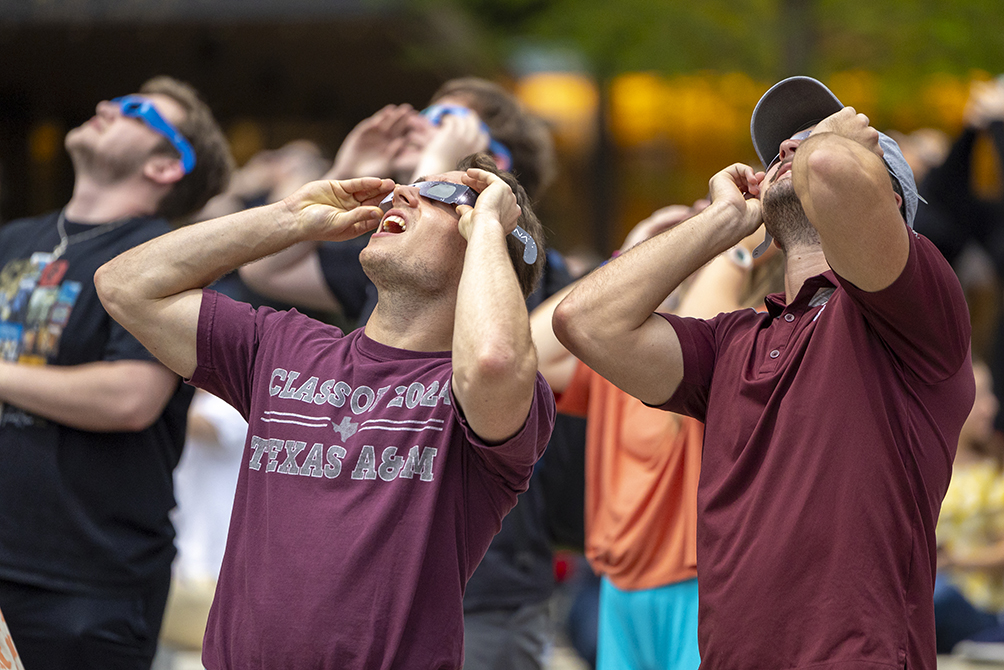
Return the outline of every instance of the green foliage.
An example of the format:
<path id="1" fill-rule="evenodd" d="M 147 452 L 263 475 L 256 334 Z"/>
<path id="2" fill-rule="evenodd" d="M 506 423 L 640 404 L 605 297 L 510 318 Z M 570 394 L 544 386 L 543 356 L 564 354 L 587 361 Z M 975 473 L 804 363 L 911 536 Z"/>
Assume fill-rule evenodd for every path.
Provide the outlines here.
<path id="1" fill-rule="evenodd" d="M 478 43 L 484 48 L 498 50 L 490 61 L 503 62 L 515 45 L 527 40 L 573 48 L 586 57 L 594 74 L 604 78 L 628 71 L 650 70 L 671 74 L 708 70 L 745 72 L 756 78 L 770 80 L 797 70 L 825 77 L 834 72 L 863 69 L 878 73 L 889 81 L 941 72 L 962 75 L 974 69 L 1004 73 L 1004 14 L 999 0 L 749 0 L 741 4 L 730 0 L 679 2 L 675 0 L 478 0 L 418 0 L 414 6 L 431 13 L 454 12 L 464 15 L 464 23 L 479 32 Z"/>

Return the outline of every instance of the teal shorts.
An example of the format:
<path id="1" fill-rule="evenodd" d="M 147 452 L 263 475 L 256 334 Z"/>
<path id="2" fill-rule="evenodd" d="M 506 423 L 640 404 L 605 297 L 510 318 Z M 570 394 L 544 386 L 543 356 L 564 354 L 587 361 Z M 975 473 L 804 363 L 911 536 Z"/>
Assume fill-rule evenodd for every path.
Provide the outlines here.
<path id="1" fill-rule="evenodd" d="M 697 633 L 698 615 L 698 597 L 697 578 L 657 588 L 635 591 L 618 590 L 606 577 L 602 577 L 600 595 L 597 670 L 697 670 L 700 664 Z"/>

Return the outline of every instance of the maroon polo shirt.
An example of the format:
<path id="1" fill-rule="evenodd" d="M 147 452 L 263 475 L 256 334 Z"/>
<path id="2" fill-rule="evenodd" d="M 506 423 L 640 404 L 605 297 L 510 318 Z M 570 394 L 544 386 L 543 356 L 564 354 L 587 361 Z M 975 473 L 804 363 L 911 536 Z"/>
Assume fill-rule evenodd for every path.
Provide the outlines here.
<path id="1" fill-rule="evenodd" d="M 665 315 L 681 339 L 685 379 L 664 409 L 688 414 L 707 423 L 698 498 L 698 566 L 702 670 L 720 670 L 825 667 L 829 670 L 885 667 L 936 670 L 932 591 L 936 566 L 935 525 L 949 479 L 959 432 L 974 400 L 968 310 L 959 281 L 931 242 L 913 233 L 908 264 L 893 285 L 876 293 L 863 292 L 830 271 L 807 280 L 790 306 L 781 295 L 769 296 L 766 313 L 745 309 L 706 321 Z"/>

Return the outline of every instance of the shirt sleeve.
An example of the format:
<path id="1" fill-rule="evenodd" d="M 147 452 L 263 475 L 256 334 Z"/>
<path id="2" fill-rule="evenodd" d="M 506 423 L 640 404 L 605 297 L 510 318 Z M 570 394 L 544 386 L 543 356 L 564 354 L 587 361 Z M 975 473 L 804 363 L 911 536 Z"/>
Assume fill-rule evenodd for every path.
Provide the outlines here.
<path id="1" fill-rule="evenodd" d="M 250 409 L 251 387 L 255 359 L 264 321 L 275 311 L 269 308 L 254 309 L 248 304 L 238 302 L 207 288 L 203 293 L 197 332 L 197 367 L 189 383 L 212 393 L 236 408 L 247 421 Z"/>
<path id="2" fill-rule="evenodd" d="M 659 313 L 674 329 L 680 342 L 684 361 L 684 374 L 680 384 L 671 398 L 658 408 L 705 421 L 710 388 L 718 351 L 718 344 L 716 335 L 720 320 L 728 315 L 721 315 L 709 320 Z"/>
<path id="3" fill-rule="evenodd" d="M 952 268 L 932 243 L 914 231 L 910 231 L 910 251 L 907 263 L 899 277 L 887 288 L 873 293 L 865 292 L 839 276 L 838 280 L 849 296 L 860 308 L 869 325 L 909 371 L 926 383 L 937 383 L 956 373 L 968 359 L 971 334 L 969 312 L 964 293 Z"/>
<path id="4" fill-rule="evenodd" d="M 526 489 L 534 465 L 543 453 L 553 430 L 555 418 L 555 403 L 553 393 L 542 375 L 538 372 L 536 378 L 534 395 L 528 415 L 521 430 L 507 441 L 497 445 L 487 445 L 471 428 L 459 410 L 459 404 L 451 389 L 451 396 L 455 414 L 462 427 L 466 438 L 475 448 L 478 456 L 489 470 L 509 483 L 514 490 L 521 492 Z"/>

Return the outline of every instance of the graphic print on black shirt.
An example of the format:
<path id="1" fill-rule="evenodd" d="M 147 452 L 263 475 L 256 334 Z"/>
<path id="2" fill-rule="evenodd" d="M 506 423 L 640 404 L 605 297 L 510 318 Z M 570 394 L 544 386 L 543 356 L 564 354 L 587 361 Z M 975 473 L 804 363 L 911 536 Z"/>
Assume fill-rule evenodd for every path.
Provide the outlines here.
<path id="1" fill-rule="evenodd" d="M 83 287 L 80 281 L 64 280 L 69 262 L 63 258 L 51 263 L 52 254 L 44 252 L 34 252 L 29 259 L 16 259 L 9 262 L 0 270 L 0 356 L 2 360 L 31 365 L 45 365 L 57 356 L 61 336 Z M 44 425 L 45 420 L 17 408 L 0 404 L 0 426 L 12 423 L 22 426 Z"/>

